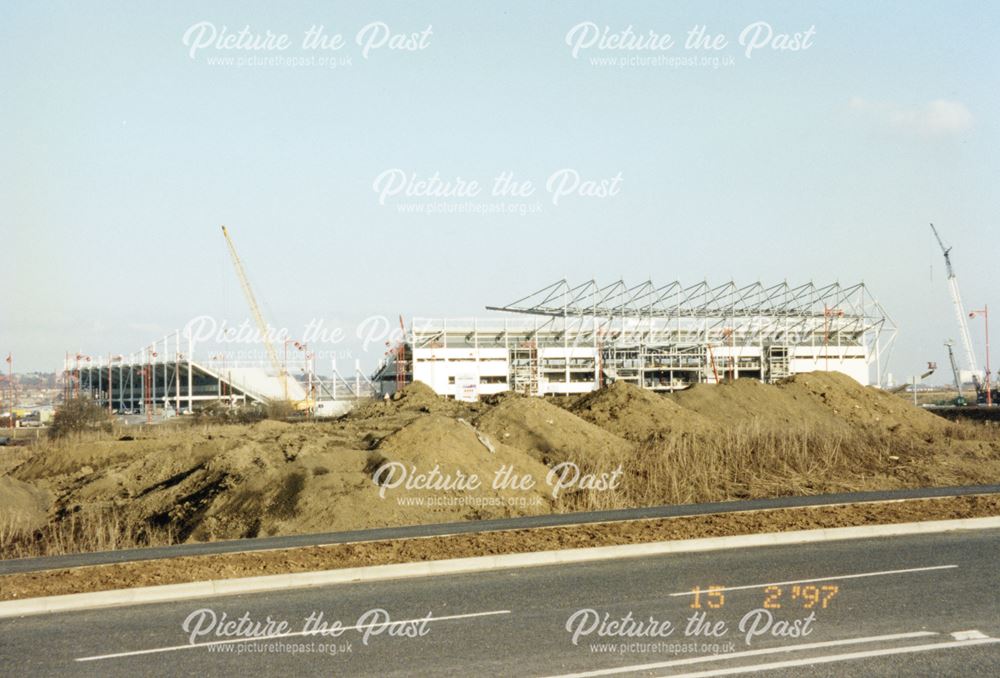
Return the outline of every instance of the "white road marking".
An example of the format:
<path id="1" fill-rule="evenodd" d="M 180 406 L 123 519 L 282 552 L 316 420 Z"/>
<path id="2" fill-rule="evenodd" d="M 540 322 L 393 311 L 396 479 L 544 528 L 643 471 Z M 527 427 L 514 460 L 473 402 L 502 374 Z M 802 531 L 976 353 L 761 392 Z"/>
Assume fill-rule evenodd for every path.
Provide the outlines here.
<path id="1" fill-rule="evenodd" d="M 796 580 L 717 588 L 713 591 L 729 591 L 762 588 L 773 586 L 783 586 L 797 584 L 860 578 L 931 571 L 958 568 L 958 564 L 934 566 L 892 570 L 833 576 Z M 672 597 L 694 595 L 694 590 L 668 594 Z M 706 588 L 700 592 L 705 593 Z"/>
<path id="2" fill-rule="evenodd" d="M 956 640 L 985 639 L 989 637 L 978 630 L 973 629 L 973 630 L 954 632 L 950 635 Z"/>
<path id="3" fill-rule="evenodd" d="M 808 643 L 712 655 L 705 655 L 645 664 L 611 668 L 549 677 L 547 678 L 588 678 L 677 666 L 781 653 L 848 645 L 909 639 L 940 635 L 936 632 L 919 631 L 912 632 Z"/>
<path id="4" fill-rule="evenodd" d="M 311 631 L 301 631 L 261 636 L 239 638 L 163 647 L 76 658 L 75 661 L 82 662 L 151 654 L 229 644 L 260 641 L 299 636 L 314 636 L 318 638 L 323 638 L 324 634 Z M 491 611 L 442 616 L 429 618 L 431 622 L 510 614 L 511 610 L 497 610 Z M 369 624 L 341 627 L 344 631 L 355 630 L 372 627 L 379 624 Z M 395 620 L 390 622 L 403 624 L 422 621 L 426 618 Z"/>
<path id="5" fill-rule="evenodd" d="M 706 678 L 714 676 L 724 676 L 778 669 L 830 663 L 868 658 L 965 647 L 987 644 L 1000 643 L 1000 638 L 986 638 L 957 641 L 952 641 L 857 652 L 833 655 L 829 655 L 777 662 L 681 674 L 671 674 L 669 678 Z"/>

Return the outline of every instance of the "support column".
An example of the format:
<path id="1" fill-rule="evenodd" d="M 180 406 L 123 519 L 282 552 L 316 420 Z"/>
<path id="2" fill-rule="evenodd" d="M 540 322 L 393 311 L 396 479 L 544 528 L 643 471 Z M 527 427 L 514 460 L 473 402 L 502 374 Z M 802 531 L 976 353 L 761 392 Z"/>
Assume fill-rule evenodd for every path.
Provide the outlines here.
<path id="1" fill-rule="evenodd" d="M 169 379 L 168 375 L 169 359 L 169 336 L 164 336 L 163 363 L 163 395 L 164 413 L 167 407 L 169 392 Z"/>
<path id="2" fill-rule="evenodd" d="M 140 384 L 142 393 L 141 399 L 140 412 L 142 414 L 146 414 L 147 407 L 146 405 L 147 371 L 147 349 L 143 349 L 141 356 Z"/>
<path id="3" fill-rule="evenodd" d="M 175 334 L 175 353 L 174 366 L 175 388 L 175 410 L 179 415 L 181 408 L 180 371 L 180 336 L 179 329 Z"/>
<path id="4" fill-rule="evenodd" d="M 155 413 L 156 393 L 156 371 L 155 364 L 157 351 L 156 350 L 156 342 L 153 342 L 151 347 L 148 374 L 150 394 L 149 405 L 152 409 L 152 412 Z"/>
<path id="5" fill-rule="evenodd" d="M 880 331 L 876 335 L 875 341 L 876 381 L 877 388 L 882 388 L 881 358 L 880 353 Z"/>
<path id="6" fill-rule="evenodd" d="M 188 338 L 187 367 L 187 378 L 188 400 L 188 408 L 189 412 L 193 413 L 193 375 L 192 371 L 193 349 L 193 339 L 189 333 Z"/>

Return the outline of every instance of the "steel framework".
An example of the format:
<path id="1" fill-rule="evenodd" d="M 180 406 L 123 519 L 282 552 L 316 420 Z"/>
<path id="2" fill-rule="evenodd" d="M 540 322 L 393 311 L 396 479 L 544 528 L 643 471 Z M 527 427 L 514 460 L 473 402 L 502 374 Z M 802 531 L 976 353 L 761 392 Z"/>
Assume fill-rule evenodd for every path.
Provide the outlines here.
<path id="1" fill-rule="evenodd" d="M 877 385 L 882 385 L 888 358 L 897 333 L 895 323 L 863 282 L 845 286 L 837 282 L 819 286 L 811 282 L 795 286 L 785 282 L 769 285 L 759 282 L 741 286 L 732 281 L 714 286 L 705 281 L 687 286 L 676 280 L 660 287 L 649 281 L 630 287 L 623 279 L 603 286 L 592 280 L 574 285 L 565 278 L 503 306 L 487 306 L 488 310 L 550 317 L 550 322 L 574 320 L 580 327 L 587 320 L 596 336 L 620 346 L 751 346 L 787 348 L 802 346 L 863 346 L 875 368 Z"/>
<path id="2" fill-rule="evenodd" d="M 178 330 L 128 355 L 114 354 L 91 356 L 80 353 L 66 353 L 63 369 L 66 399 L 85 393 L 110 410 L 128 414 L 142 413 L 150 420 L 154 413 L 192 411 L 214 401 L 230 405 L 281 399 L 291 390 L 299 399 L 306 398 L 315 406 L 318 401 L 354 401 L 371 397 L 375 389 L 355 360 L 355 376 L 344 376 L 333 363 L 331 376 L 320 376 L 316 371 L 314 354 L 305 352 L 304 357 L 283 360 L 280 371 L 275 369 L 271 360 L 234 359 L 225 351 L 196 358 L 194 341 L 182 330 Z"/>
<path id="3" fill-rule="evenodd" d="M 864 383 L 883 383 L 887 359 L 896 335 L 896 325 L 864 284 L 751 284 L 743 286 L 730 282 L 715 286 L 702 282 L 688 286 L 676 281 L 658 287 L 651 280 L 631 287 L 622 280 L 603 286 L 592 280 L 573 285 L 564 278 L 506 305 L 487 306 L 487 310 L 513 314 L 507 318 L 449 319 L 414 319 L 404 341 L 412 351 L 405 371 L 414 378 L 420 377 L 420 361 L 465 360 L 469 357 L 448 357 L 446 349 L 471 348 L 477 368 L 498 358 L 483 358 L 488 351 L 502 348 L 509 368 L 503 384 L 491 376 L 489 391 L 510 389 L 530 393 L 578 392 L 586 388 L 599 388 L 605 379 L 626 380 L 654 390 L 675 390 L 699 382 L 714 382 L 743 376 L 770 382 L 802 371 L 830 369 L 847 372 Z M 383 365 L 381 382 L 389 374 Z M 435 375 L 447 370 L 439 365 Z M 454 369 L 476 372 L 457 365 Z"/>

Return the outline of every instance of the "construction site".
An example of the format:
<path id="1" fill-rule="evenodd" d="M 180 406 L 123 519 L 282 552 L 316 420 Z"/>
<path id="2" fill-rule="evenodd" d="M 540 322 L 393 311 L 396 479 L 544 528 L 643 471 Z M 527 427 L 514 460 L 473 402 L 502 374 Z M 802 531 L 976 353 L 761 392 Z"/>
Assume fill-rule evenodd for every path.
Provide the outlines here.
<path id="1" fill-rule="evenodd" d="M 993 412 L 988 375 L 962 365 L 964 351 L 951 352 L 956 391 L 981 396 L 985 406 L 916 407 L 888 383 L 886 368 L 898 328 L 865 284 L 654 284 L 556 282 L 508 304 L 487 306 L 484 318 L 400 319 L 400 340 L 391 342 L 373 374 L 319 374 L 311 347 L 289 339 L 274 342 L 230 237 L 224 232 L 236 273 L 266 350 L 266 361 L 237 361 L 176 331 L 130 354 L 66 355 L 62 396 L 73 403 L 98 404 L 101 413 L 65 436 L 37 437 L 0 460 L 0 498 L 9 524 L 0 533 L 0 558 L 416 525 L 706 502 L 951 486 L 986 486 L 1000 474 L 1000 430 L 993 424 L 941 416 L 940 410 Z M 753 531 L 859 526 L 871 520 L 870 508 L 861 504 L 838 513 L 755 516 Z M 906 519 L 968 518 L 995 513 L 994 500 L 966 496 L 908 508 Z M 12 596 L 77 590 L 60 580 L 24 578 L 7 586 Z M 615 486 L 571 485 L 557 494 L 547 487 L 557 470 L 572 467 L 579 478 L 618 478 Z M 131 571 L 86 583 L 88 587 L 160 583 L 161 574 Z M 491 479 L 505 472 L 533 479 L 527 487 L 485 483 L 473 492 L 451 481 L 463 478 Z M 703 537 L 748 529 L 739 516 L 711 520 L 699 528 Z M 434 560 L 451 552 L 428 541 L 417 558 Z M 551 548 L 531 534 L 512 539 L 525 548 Z M 937 368 L 932 365 L 903 385 L 913 390 Z M 351 552 L 365 562 L 385 562 L 385 553 Z M 412 485 L 384 472 L 400 468 Z M 952 267 L 948 285 L 961 305 Z M 276 401 L 289 406 L 273 416 L 268 410 Z"/>
<path id="2" fill-rule="evenodd" d="M 380 366 L 372 379 L 381 393 L 391 394 L 410 381 L 422 381 L 440 395 L 466 401 L 510 390 L 532 396 L 580 394 L 600 389 L 605 384 L 621 381 L 652 391 L 675 392 L 700 383 L 713 384 L 745 377 L 769 384 L 799 373 L 821 370 L 842 372 L 864 385 L 881 383 L 884 365 L 897 331 L 892 321 L 864 284 L 842 285 L 737 284 L 732 282 L 717 286 L 704 282 L 689 286 L 676 281 L 660 287 L 649 281 L 630 288 L 623 280 L 604 286 L 592 280 L 577 285 L 561 280 L 505 306 L 489 306 L 486 310 L 508 314 L 507 318 L 413 319 L 404 341 Z"/>
<path id="3" fill-rule="evenodd" d="M 866 284 L 708 283 L 629 284 L 621 280 L 603 285 L 593 280 L 573 284 L 564 278 L 507 304 L 486 306 L 482 317 L 400 319 L 400 340 L 389 347 L 370 375 L 356 360 L 352 374 L 342 374 L 335 365 L 321 376 L 309 346 L 291 339 L 271 340 L 273 329 L 263 316 L 230 234 L 222 229 L 242 289 L 265 349 L 266 360 L 236 360 L 224 352 L 201 351 L 189 335 L 179 330 L 130 353 L 66 354 L 63 366 L 63 397 L 84 393 L 112 412 L 153 418 L 193 412 L 215 403 L 230 408 L 282 400 L 314 416 L 341 416 L 363 399 L 389 397 L 418 380 L 439 395 L 467 402 L 509 391 L 531 396 L 580 395 L 620 381 L 654 392 L 671 393 L 696 385 L 750 379 L 769 384 L 805 372 L 830 371 L 846 374 L 860 384 L 916 394 L 919 385 L 938 368 L 932 361 L 925 372 L 893 386 L 886 371 L 898 328 Z M 980 371 L 967 320 L 981 315 L 988 320 L 988 308 L 967 312 L 962 302 L 950 252 L 931 225 L 945 258 L 949 291 L 957 316 L 960 342 L 946 341 L 955 394 L 950 406 L 991 405 L 996 395 L 990 373 L 987 325 L 986 369 Z"/>
<path id="4" fill-rule="evenodd" d="M 510 390 L 533 396 L 581 394 L 599 389 L 605 384 L 621 380 L 651 391 L 673 392 L 695 385 L 749 377 L 768 384 L 796 374 L 818 370 L 843 372 L 864 385 L 881 383 L 882 368 L 897 330 L 865 285 L 842 286 L 737 284 L 684 286 L 676 282 L 658 288 L 650 282 L 631 288 L 621 281 L 602 288 L 592 281 L 575 287 L 560 281 L 513 304 L 487 309 L 509 313 L 510 318 L 413 319 L 398 346 L 392 349 L 369 379 L 356 370 L 353 376 L 318 377 L 312 354 L 297 342 L 284 342 L 285 354 L 269 362 L 234 361 L 219 353 L 196 361 L 194 343 L 179 330 L 130 355 L 66 355 L 66 388 L 85 393 L 104 406 L 121 413 L 190 412 L 214 401 L 234 406 L 278 400 L 299 402 L 320 415 L 344 414 L 346 403 L 365 397 L 391 395 L 413 380 L 425 383 L 439 395 L 468 401 Z M 287 358 L 288 343 L 301 357 Z"/>
<path id="5" fill-rule="evenodd" d="M 945 245 L 933 222 L 930 227 L 944 258 L 949 293 L 957 321 L 961 350 L 961 363 L 956 357 L 954 347 L 955 343 L 951 338 L 945 341 L 955 392 L 955 396 L 950 405 L 963 408 L 971 403 L 966 397 L 967 392 L 973 399 L 971 404 L 991 406 L 998 397 L 996 382 L 992 379 L 990 359 L 989 328 L 989 315 L 988 306 L 984 304 L 982 309 L 967 311 L 961 295 L 957 277 L 951 258 L 952 248 Z M 969 327 L 969 319 L 983 318 L 985 334 L 985 370 L 980 371 Z M 922 378 L 926 378 L 937 367 L 931 362 Z M 912 385 L 915 394 L 917 381 L 914 379 Z"/>
<path id="6" fill-rule="evenodd" d="M 216 402 L 230 408 L 282 399 L 315 416 L 341 416 L 361 399 L 390 396 L 415 380 L 426 384 L 438 395 L 465 401 L 509 391 L 535 396 L 583 394 L 619 380 L 655 392 L 675 392 L 699 384 L 715 384 L 747 377 L 769 384 L 806 371 L 841 371 L 863 385 L 881 385 L 897 328 L 865 284 L 721 284 L 673 282 L 659 286 L 649 281 L 630 287 L 623 280 L 602 286 L 593 280 L 574 285 L 563 279 L 506 305 L 485 307 L 492 317 L 440 319 L 412 318 L 408 328 L 401 317 L 402 340 L 389 349 L 369 378 L 356 362 L 353 375 L 319 375 L 309 346 L 287 338 L 278 346 L 263 315 L 228 230 L 221 228 L 242 289 L 267 354 L 265 361 L 234 360 L 224 352 L 200 356 L 191 335 L 178 330 L 133 352 L 66 353 L 63 366 L 64 399 L 83 393 L 119 415 L 167 416 L 194 412 Z"/>
<path id="7" fill-rule="evenodd" d="M 185 413 L 190 414 L 211 404 L 234 408 L 277 401 L 293 403 L 298 410 L 317 416 L 327 417 L 344 415 L 358 400 L 373 397 L 375 390 L 356 361 L 353 376 L 345 377 L 333 364 L 330 375 L 320 376 L 316 369 L 316 357 L 306 344 L 287 338 L 281 341 L 280 355 L 276 340 L 272 340 L 273 328 L 265 321 L 228 229 L 223 226 L 222 231 L 235 271 L 266 352 L 267 360 L 235 360 L 224 352 L 209 353 L 197 358 L 195 342 L 188 332 L 177 330 L 130 353 L 67 353 L 62 367 L 63 399 L 86 395 L 111 412 L 123 415 L 141 415 L 148 421 Z"/>

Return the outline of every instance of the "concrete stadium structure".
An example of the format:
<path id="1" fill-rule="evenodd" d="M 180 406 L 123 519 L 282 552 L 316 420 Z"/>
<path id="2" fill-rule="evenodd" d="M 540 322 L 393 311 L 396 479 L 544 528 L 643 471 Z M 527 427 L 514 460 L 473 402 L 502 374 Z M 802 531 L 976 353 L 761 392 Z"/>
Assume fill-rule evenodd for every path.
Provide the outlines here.
<path id="1" fill-rule="evenodd" d="M 390 394 L 414 379 L 426 383 L 441 395 L 466 400 L 510 390 L 530 395 L 577 394 L 594 390 L 611 381 L 623 380 L 654 391 L 676 391 L 697 383 L 713 383 L 743 377 L 771 382 L 802 372 L 825 370 L 844 372 L 863 384 L 881 384 L 896 330 L 889 316 L 863 283 L 847 286 L 836 283 L 823 286 L 756 283 L 741 287 L 732 282 L 714 287 L 705 282 L 686 287 L 677 281 L 658 288 L 651 281 L 632 287 L 621 281 L 602 287 L 592 280 L 575 286 L 563 279 L 510 304 L 486 308 L 507 313 L 509 317 L 454 319 L 413 319 L 402 343 L 388 354 L 371 379 L 380 394 Z"/>

